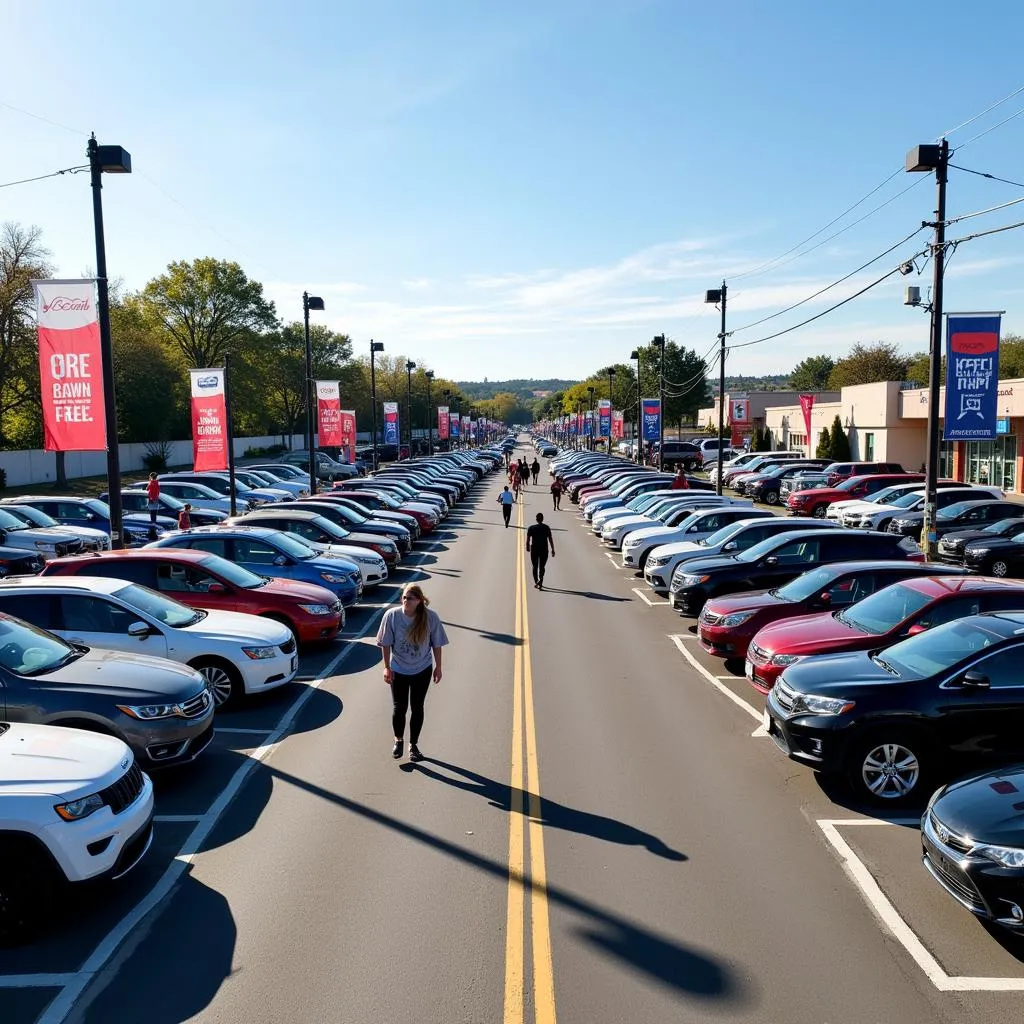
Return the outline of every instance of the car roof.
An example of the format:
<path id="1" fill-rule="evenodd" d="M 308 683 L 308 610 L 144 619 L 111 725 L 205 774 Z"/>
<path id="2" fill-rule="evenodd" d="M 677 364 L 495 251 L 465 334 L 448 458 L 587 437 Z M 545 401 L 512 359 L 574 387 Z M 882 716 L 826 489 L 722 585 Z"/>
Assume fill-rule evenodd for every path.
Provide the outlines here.
<path id="1" fill-rule="evenodd" d="M 964 500 L 955 504 L 965 506 L 968 508 L 973 508 L 981 506 L 987 506 L 995 504 L 1014 504 L 1010 499 L 991 496 L 986 498 L 970 500 Z M 1021 514 L 1024 515 L 1024 505 L 1021 505 Z"/>
<path id="2" fill-rule="evenodd" d="M 889 569 L 906 570 L 909 574 L 925 576 L 932 575 L 948 576 L 967 579 L 967 570 L 958 566 L 949 566 L 941 563 L 913 562 L 900 559 L 850 559 L 842 561 L 825 563 L 809 571 L 823 568 L 840 574 L 846 572 L 865 572 Z"/>
<path id="3" fill-rule="evenodd" d="M 107 561 L 114 559 L 147 561 L 156 558 L 172 557 L 178 560 L 199 563 L 212 557 L 210 552 L 167 546 L 169 547 L 137 549 L 117 549 L 100 552 L 85 552 L 59 559 L 57 564 L 80 564 L 102 560 Z"/>
<path id="4" fill-rule="evenodd" d="M 991 577 L 972 576 L 948 578 L 925 577 L 902 580 L 902 584 L 910 587 L 934 599 L 961 593 L 967 594 L 979 592 L 1024 591 L 1024 580 L 999 579 Z"/>
<path id="5" fill-rule="evenodd" d="M 285 512 L 288 518 L 299 520 L 304 519 L 312 519 L 317 517 L 319 513 L 302 509 L 298 509 L 286 507 L 292 503 L 279 503 L 287 506 L 279 513 L 272 509 L 262 509 L 244 514 L 246 519 L 253 519 L 274 517 L 278 517 Z"/>
<path id="6" fill-rule="evenodd" d="M 0 582 L 0 593 L 7 589 L 25 589 L 34 588 L 57 589 L 70 589 L 109 594 L 121 589 L 126 585 L 125 581 L 114 578 L 95 576 L 64 576 L 56 575 L 47 577 L 33 576 L 9 577 Z"/>
<path id="7" fill-rule="evenodd" d="M 49 501 L 53 500 L 66 501 L 76 501 L 81 502 L 92 499 L 99 500 L 90 495 L 19 495 L 0 499 L 0 504 L 14 504 L 25 503 L 31 501 Z"/>
<path id="8" fill-rule="evenodd" d="M 237 533 L 244 535 L 263 538 L 275 538 L 280 536 L 280 531 L 272 528 L 242 525 L 236 525 L 214 524 L 216 525 L 192 527 L 188 532 L 187 536 L 198 535 L 209 535 L 226 536 Z M 172 545 L 166 545 L 166 547 L 177 547 Z"/>

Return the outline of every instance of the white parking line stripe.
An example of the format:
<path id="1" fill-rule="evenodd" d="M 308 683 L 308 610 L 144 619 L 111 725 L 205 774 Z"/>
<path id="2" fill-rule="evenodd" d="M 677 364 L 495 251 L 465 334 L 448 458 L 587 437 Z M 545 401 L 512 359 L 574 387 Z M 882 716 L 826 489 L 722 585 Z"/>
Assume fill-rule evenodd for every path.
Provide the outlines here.
<path id="1" fill-rule="evenodd" d="M 765 728 L 763 724 L 756 729 L 751 733 L 751 737 L 767 737 L 769 734 Z"/>
<path id="2" fill-rule="evenodd" d="M 153 821 L 157 823 L 195 823 L 202 820 L 202 814 L 190 815 L 178 815 L 172 814 L 170 815 L 154 815 Z"/>
<path id="3" fill-rule="evenodd" d="M 59 973 L 47 974 L 42 973 L 38 974 L 29 974 L 0 976 L 0 989 L 7 988 L 39 988 L 62 987 L 72 982 L 76 976 L 72 973 Z"/>
<path id="4" fill-rule="evenodd" d="M 670 602 L 664 601 L 651 601 L 641 589 L 635 587 L 631 590 L 650 607 L 664 606 L 668 606 Z"/>
<path id="5" fill-rule="evenodd" d="M 716 677 L 702 666 L 685 647 L 682 642 L 685 639 L 696 639 L 696 638 L 674 634 L 669 636 L 686 659 L 708 682 L 746 712 L 760 724 L 763 719 L 763 713 L 734 693 L 720 682 Z"/>
<path id="6" fill-rule="evenodd" d="M 228 727 L 218 727 L 216 727 L 216 734 L 226 733 L 239 734 L 267 735 L 272 731 L 272 727 L 262 729 L 252 728 Z"/>
<path id="7" fill-rule="evenodd" d="M 887 898 L 870 872 L 839 832 L 838 826 L 873 825 L 904 825 L 917 824 L 919 819 L 901 819 L 890 822 L 876 819 L 819 819 L 817 823 L 842 860 L 844 869 L 860 887 L 865 898 L 873 912 L 901 944 L 936 988 L 941 991 L 1024 991 L 1024 978 L 951 976 L 947 974 Z"/>

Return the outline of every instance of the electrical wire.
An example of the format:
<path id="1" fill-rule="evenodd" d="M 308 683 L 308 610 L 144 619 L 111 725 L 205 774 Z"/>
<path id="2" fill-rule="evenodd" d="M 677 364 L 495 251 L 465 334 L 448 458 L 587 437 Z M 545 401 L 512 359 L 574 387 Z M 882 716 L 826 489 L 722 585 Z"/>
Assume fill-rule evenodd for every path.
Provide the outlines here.
<path id="1" fill-rule="evenodd" d="M 944 222 L 947 227 L 958 222 L 1001 210 L 1024 202 L 1024 196 L 1005 203 L 982 210 L 958 216 L 954 218 L 948 219 Z"/>
<path id="2" fill-rule="evenodd" d="M 979 133 L 967 141 L 961 144 L 959 148 L 961 149 L 969 145 L 1024 113 L 1024 108 L 1020 108 L 1008 117 L 983 131 Z"/>
<path id="3" fill-rule="evenodd" d="M 1004 103 L 1023 92 L 1024 92 L 1024 85 L 1022 85 L 1000 100 L 992 104 L 984 110 L 965 121 L 939 135 L 936 140 L 944 138 L 974 122 Z"/>
<path id="4" fill-rule="evenodd" d="M 999 177 L 992 174 L 971 169 L 948 163 L 946 166 L 988 179 L 1024 188 L 1024 183 L 1022 183 Z"/>
<path id="5" fill-rule="evenodd" d="M 764 323 L 793 310 L 803 305 L 842 283 L 899 248 L 923 230 L 924 224 L 885 251 L 879 254 L 846 275 L 810 295 L 787 307 L 751 323 L 729 331 L 731 336 Z"/>
<path id="6" fill-rule="evenodd" d="M 988 236 L 1019 228 L 1024 227 L 1024 220 L 985 231 L 975 233 L 956 239 L 946 241 L 945 246 L 948 247 L 952 246 L 955 247 L 964 242 L 970 241 L 979 238 Z"/>
<path id="7" fill-rule="evenodd" d="M 50 119 L 15 106 L 4 101 L 0 101 L 0 106 L 34 119 L 57 127 L 77 135 L 88 136 L 89 133 L 73 128 Z"/>
<path id="8" fill-rule="evenodd" d="M 12 187 L 17 185 L 39 181 L 58 176 L 68 174 L 78 173 L 89 169 L 88 165 L 83 165 L 64 169 L 35 177 L 0 184 L 0 188 Z"/>

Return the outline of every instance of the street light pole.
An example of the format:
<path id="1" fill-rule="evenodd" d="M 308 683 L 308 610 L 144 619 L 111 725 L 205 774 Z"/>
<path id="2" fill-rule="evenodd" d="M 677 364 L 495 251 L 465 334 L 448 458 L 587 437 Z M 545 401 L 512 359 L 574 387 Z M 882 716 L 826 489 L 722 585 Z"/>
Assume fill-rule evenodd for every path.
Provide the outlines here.
<path id="1" fill-rule="evenodd" d="M 428 445 L 428 455 L 433 456 L 433 423 L 434 413 L 431 406 L 431 385 L 435 375 L 434 370 L 426 370 L 425 374 L 427 393 L 427 412 L 426 417 L 427 423 Z"/>
<path id="2" fill-rule="evenodd" d="M 120 475 L 119 442 L 109 307 L 109 301 L 102 205 L 102 173 L 131 173 L 131 156 L 120 146 L 99 146 L 93 133 L 89 139 L 88 148 L 93 204 L 96 257 L 97 295 L 97 311 L 100 336 L 101 365 L 104 394 L 104 412 L 107 455 L 107 489 L 110 512 L 111 549 L 123 548 L 122 522 L 123 516 Z"/>
<path id="3" fill-rule="evenodd" d="M 664 430 L 665 414 L 664 389 L 664 364 L 666 340 L 665 335 L 661 334 L 653 339 L 652 343 L 660 349 L 659 378 L 659 453 L 657 466 L 660 470 L 663 465 Z"/>
<path id="4" fill-rule="evenodd" d="M 706 290 L 705 304 L 719 304 L 721 314 L 719 372 L 719 400 L 718 455 L 719 469 L 716 480 L 716 493 L 721 496 L 722 492 L 724 458 L 723 460 L 724 444 L 725 398 L 726 320 L 727 286 L 723 279 L 721 289 Z"/>
<path id="5" fill-rule="evenodd" d="M 370 349 L 371 381 L 372 434 L 372 471 L 376 472 L 378 465 L 377 420 L 377 408 L 375 374 L 375 353 L 384 350 L 384 344 L 375 342 L 371 338 Z"/>
<path id="6" fill-rule="evenodd" d="M 592 385 L 587 388 L 589 396 L 589 407 L 591 431 L 589 437 L 589 450 L 593 451 L 595 448 L 595 438 L 594 433 L 595 429 L 594 418 L 594 399 L 596 388 Z"/>
<path id="7" fill-rule="evenodd" d="M 321 297 L 311 296 L 304 290 L 303 299 L 306 386 L 305 390 L 306 406 L 306 444 L 308 455 L 308 468 L 310 480 L 310 494 L 314 495 L 317 491 L 316 458 L 314 450 L 314 402 L 315 392 L 313 378 L 309 315 L 310 310 L 325 310 L 324 302 Z"/>
<path id="8" fill-rule="evenodd" d="M 939 450 L 939 411 L 942 346 L 943 282 L 945 247 L 945 218 L 949 152 L 948 141 L 943 138 L 939 144 L 919 145 L 906 154 L 906 172 L 935 171 L 937 195 L 934 226 L 935 236 L 932 246 L 933 276 L 929 355 L 929 398 L 928 403 L 925 502 L 921 539 L 927 558 L 931 560 L 937 556 L 936 515 Z"/>
<path id="9" fill-rule="evenodd" d="M 637 391 L 636 414 L 634 425 L 634 432 L 633 441 L 636 446 L 635 457 L 637 462 L 641 463 L 641 442 L 640 438 L 642 419 L 642 407 L 641 366 L 641 349 L 637 348 L 632 351 L 630 355 L 630 359 L 635 359 L 637 363 Z"/>
<path id="10" fill-rule="evenodd" d="M 413 361 L 407 360 L 405 367 L 407 371 L 407 402 L 408 424 L 409 457 L 411 460 L 413 453 L 413 431 L 412 414 L 411 391 L 411 374 L 413 369 L 415 369 L 417 364 Z"/>

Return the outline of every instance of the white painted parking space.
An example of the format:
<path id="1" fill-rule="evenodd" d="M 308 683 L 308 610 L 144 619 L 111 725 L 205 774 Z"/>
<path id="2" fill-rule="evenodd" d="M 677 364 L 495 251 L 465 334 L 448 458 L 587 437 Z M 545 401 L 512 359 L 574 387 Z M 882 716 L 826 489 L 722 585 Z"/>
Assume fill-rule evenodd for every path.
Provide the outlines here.
<path id="1" fill-rule="evenodd" d="M 653 601 L 647 597 L 646 593 L 639 588 L 635 587 L 631 591 L 635 594 L 649 607 L 655 607 L 668 606 L 670 602 L 661 600 Z"/>
<path id="2" fill-rule="evenodd" d="M 684 641 L 697 639 L 690 635 L 670 634 L 669 638 L 673 641 L 683 656 L 688 662 L 709 684 L 724 695 L 758 722 L 761 728 L 751 735 L 760 735 L 767 736 L 763 724 L 764 713 L 734 693 L 714 675 L 701 665 L 687 648 Z"/>

